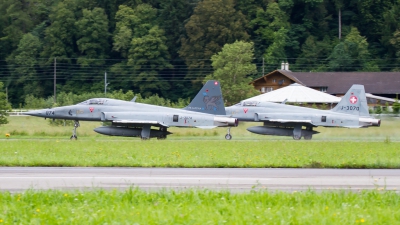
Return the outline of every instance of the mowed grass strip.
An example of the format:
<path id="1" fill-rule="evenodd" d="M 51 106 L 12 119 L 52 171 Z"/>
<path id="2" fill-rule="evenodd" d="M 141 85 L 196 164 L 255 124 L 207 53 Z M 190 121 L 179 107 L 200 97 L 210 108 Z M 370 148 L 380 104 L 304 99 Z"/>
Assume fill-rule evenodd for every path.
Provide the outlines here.
<path id="1" fill-rule="evenodd" d="M 0 192 L 0 224 L 7 224 L 399 224 L 400 218 L 400 195 L 393 192 L 381 191 L 363 191 L 359 193 L 341 191 L 316 193 L 312 191 L 288 193 L 282 192 L 253 191 L 249 193 L 236 193 L 199 190 L 146 192 L 135 188 L 124 191 L 111 191 L 99 190 L 90 192 L 80 191 L 29 191 L 22 193 L 11 194 L 7 192 Z"/>
<path id="2" fill-rule="evenodd" d="M 400 142 L 326 142 L 272 141 L 243 141 L 197 140 L 186 141 L 168 140 L 163 141 L 153 140 L 148 141 L 116 140 L 99 141 L 94 139 L 76 141 L 42 140 L 3 140 L 0 144 L 0 166 L 41 166 L 48 167 L 52 166 L 79 167 L 175 167 L 198 168 L 206 167 L 217 168 L 281 168 L 285 167 L 290 168 L 400 168 L 400 159 L 399 154 Z"/>
<path id="3" fill-rule="evenodd" d="M 29 139 L 33 138 L 56 139 L 63 139 L 67 140 L 71 136 L 73 127 L 72 125 L 62 126 L 51 126 L 48 121 L 42 118 L 27 116 L 14 116 L 8 118 L 11 123 L 0 126 L 0 140 L 5 139 Z M 400 142 L 400 118 L 382 118 L 382 123 L 381 127 L 372 127 L 364 129 L 330 128 L 318 127 L 314 129 L 321 134 L 314 135 L 312 141 L 332 141 L 337 140 L 346 141 L 382 141 L 386 139 L 396 142 Z M 168 140 L 204 139 L 204 138 L 224 141 L 224 137 L 227 132 L 227 128 L 202 129 L 196 128 L 182 128 L 172 127 L 168 129 L 174 134 L 168 136 Z M 252 134 L 245 129 L 252 126 L 261 126 L 262 122 L 240 122 L 239 126 L 231 129 L 231 133 L 233 136 L 233 140 L 293 140 L 292 137 L 286 137 Z M 77 130 L 79 140 L 84 139 L 92 138 L 110 140 L 130 140 L 138 138 L 127 137 L 126 138 L 105 136 L 94 132 L 93 129 L 97 127 L 102 126 L 102 122 L 94 122 L 80 121 L 80 126 Z M 5 136 L 9 133 L 9 137 Z"/>

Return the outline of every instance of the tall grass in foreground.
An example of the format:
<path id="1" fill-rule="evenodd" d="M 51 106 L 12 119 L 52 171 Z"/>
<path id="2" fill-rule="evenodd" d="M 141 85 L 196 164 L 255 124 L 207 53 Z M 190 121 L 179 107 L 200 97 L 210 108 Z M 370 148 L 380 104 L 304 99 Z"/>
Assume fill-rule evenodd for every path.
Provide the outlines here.
<path id="1" fill-rule="evenodd" d="M 400 195 L 392 192 L 364 191 L 359 193 L 347 192 L 328 192 L 316 193 L 312 191 L 288 193 L 280 192 L 275 193 L 260 191 L 245 193 L 216 192 L 205 190 L 145 192 L 135 188 L 124 191 L 109 191 L 99 190 L 91 192 L 77 191 L 29 191 L 17 194 L 11 194 L 7 192 L 0 192 L 0 224 L 376 224 L 400 224 Z"/>
<path id="2" fill-rule="evenodd" d="M 15 117 L 8 117 L 10 123 L 5 125 L 0 126 L 0 139 L 6 139 L 5 134 L 11 134 L 11 138 L 23 139 L 24 138 L 61 138 L 68 140 L 72 133 L 73 126 L 51 126 L 48 120 L 42 118 L 26 116 Z M 314 129 L 322 133 L 313 136 L 313 140 L 322 140 L 326 141 L 337 140 L 376 141 L 382 141 L 388 137 L 393 141 L 400 141 L 400 118 L 384 118 L 381 127 L 375 127 L 355 129 L 341 128 L 329 128 L 319 127 Z M 224 137 L 227 131 L 227 128 L 216 128 L 208 130 L 196 128 L 182 128 L 172 127 L 168 130 L 174 133 L 167 138 L 170 139 L 206 138 L 224 141 Z M 240 122 L 238 127 L 230 129 L 234 140 L 288 140 L 292 140 L 292 137 L 285 137 L 261 135 L 250 133 L 245 129 L 251 126 L 261 126 L 262 122 L 250 122 L 244 123 Z M 130 140 L 138 138 L 131 138 L 111 137 L 98 134 L 93 131 L 94 128 L 102 126 L 102 122 L 90 122 L 81 121 L 81 126 L 77 129 L 79 139 L 86 138 L 111 139 L 114 140 Z"/>
<path id="3" fill-rule="evenodd" d="M 207 140 L 191 140 L 187 141 L 170 140 L 160 141 L 156 140 L 144 141 L 136 140 L 114 141 L 110 139 L 103 141 L 93 139 L 74 141 L 44 140 L 40 139 L 34 140 L 18 140 L 0 140 L 0 166 L 79 166 L 83 167 L 92 166 L 117 167 L 193 167 L 233 168 L 235 167 L 248 168 L 287 167 L 292 168 L 400 168 L 400 159 L 399 155 L 400 143 L 387 141 L 377 142 L 327 142 L 271 141 L 229 141 Z"/>

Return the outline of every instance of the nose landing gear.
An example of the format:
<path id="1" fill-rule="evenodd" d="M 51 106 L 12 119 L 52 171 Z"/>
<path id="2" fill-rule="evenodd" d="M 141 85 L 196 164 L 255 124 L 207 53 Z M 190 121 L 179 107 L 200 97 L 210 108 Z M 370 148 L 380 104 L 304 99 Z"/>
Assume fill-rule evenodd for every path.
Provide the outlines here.
<path id="1" fill-rule="evenodd" d="M 79 121 L 75 120 L 74 123 L 74 127 L 72 131 L 72 137 L 71 135 L 70 140 L 77 140 L 78 138 L 76 134 L 76 129 L 80 126 Z"/>
<path id="2" fill-rule="evenodd" d="M 225 138 L 227 140 L 231 140 L 232 138 L 231 134 L 230 133 L 230 128 L 231 130 L 230 126 L 227 131 L 227 135 L 226 133 Z"/>

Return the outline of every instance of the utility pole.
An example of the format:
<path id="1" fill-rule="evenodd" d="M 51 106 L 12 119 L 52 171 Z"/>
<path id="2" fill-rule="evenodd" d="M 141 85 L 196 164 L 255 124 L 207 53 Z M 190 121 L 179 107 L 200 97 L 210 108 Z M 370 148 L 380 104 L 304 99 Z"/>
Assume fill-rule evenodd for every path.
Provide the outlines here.
<path id="1" fill-rule="evenodd" d="M 105 78 L 104 85 L 104 92 L 106 98 L 107 88 L 107 87 L 109 83 L 107 83 L 107 73 L 105 70 L 105 76 L 104 80 Z"/>
<path id="2" fill-rule="evenodd" d="M 56 56 L 54 59 L 54 104 L 56 104 Z"/>
<path id="3" fill-rule="evenodd" d="M 339 26 L 339 36 L 338 34 L 339 38 L 340 41 L 341 37 L 341 9 L 339 8 L 338 16 L 339 16 L 338 20 Z"/>
<path id="4" fill-rule="evenodd" d="M 264 64 L 265 66 L 264 61 L 264 56 L 262 59 L 263 62 L 262 67 L 262 76 L 264 76 L 265 75 L 264 70 Z"/>

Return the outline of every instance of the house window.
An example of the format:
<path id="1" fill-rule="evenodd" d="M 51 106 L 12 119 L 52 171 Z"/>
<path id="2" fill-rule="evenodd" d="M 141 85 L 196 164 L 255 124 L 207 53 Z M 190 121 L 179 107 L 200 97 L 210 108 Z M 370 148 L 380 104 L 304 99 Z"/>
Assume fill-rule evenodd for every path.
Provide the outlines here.
<path id="1" fill-rule="evenodd" d="M 261 93 L 265 93 L 265 87 L 262 87 L 260 90 Z"/>
<path id="2" fill-rule="evenodd" d="M 273 91 L 273 88 L 271 87 L 266 87 L 266 91 L 264 92 L 269 92 Z"/>
<path id="3" fill-rule="evenodd" d="M 368 105 L 369 104 L 376 104 L 376 99 L 371 98 L 367 98 Z"/>
<path id="4" fill-rule="evenodd" d="M 319 88 L 321 92 L 327 92 L 327 87 L 321 87 Z"/>
<path id="5" fill-rule="evenodd" d="M 276 79 L 273 79 L 273 83 L 276 83 Z"/>

